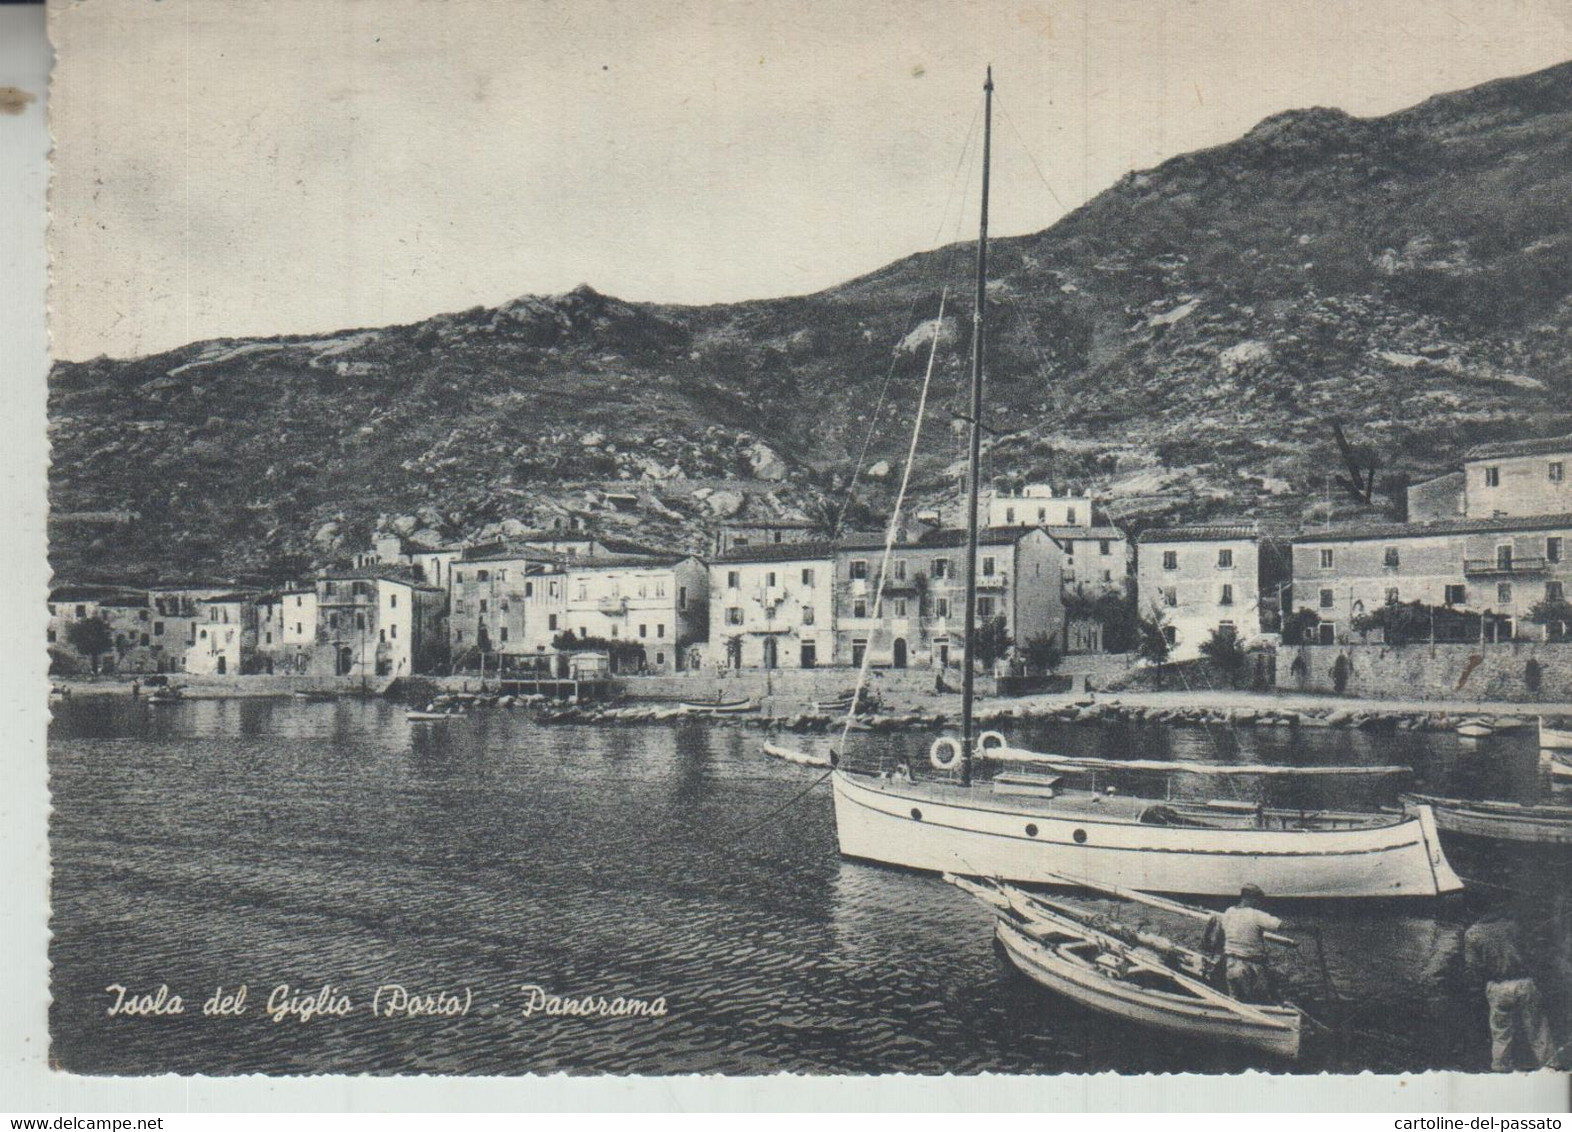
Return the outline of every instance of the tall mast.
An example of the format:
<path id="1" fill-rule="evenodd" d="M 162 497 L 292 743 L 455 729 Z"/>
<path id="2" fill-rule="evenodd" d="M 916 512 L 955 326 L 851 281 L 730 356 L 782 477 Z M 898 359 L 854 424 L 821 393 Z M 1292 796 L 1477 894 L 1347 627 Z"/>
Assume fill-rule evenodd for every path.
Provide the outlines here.
<path id="1" fill-rule="evenodd" d="M 970 425 L 967 486 L 968 490 L 964 665 L 960 777 L 963 785 L 970 785 L 973 742 L 974 652 L 976 629 L 978 529 L 980 458 L 983 400 L 988 211 L 991 134 L 991 112 L 993 85 L 989 66 L 985 83 L 985 123 L 982 165 L 981 207 L 977 257 L 976 294 L 974 316 Z"/>

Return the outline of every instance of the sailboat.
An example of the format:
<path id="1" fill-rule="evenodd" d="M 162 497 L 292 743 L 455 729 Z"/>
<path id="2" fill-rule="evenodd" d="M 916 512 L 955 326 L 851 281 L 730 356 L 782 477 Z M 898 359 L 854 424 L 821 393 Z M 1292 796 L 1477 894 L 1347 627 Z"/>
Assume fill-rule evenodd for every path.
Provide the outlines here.
<path id="1" fill-rule="evenodd" d="M 1064 790 L 1049 775 L 1027 785 L 1020 775 L 1002 775 L 985 784 L 973 780 L 973 763 L 984 755 L 974 733 L 974 633 L 964 633 L 961 734 L 937 738 L 928 755 L 939 776 L 883 775 L 841 759 L 831 775 L 839 851 L 847 857 L 900 867 L 1051 885 L 1067 875 L 1148 892 L 1217 896 L 1237 894 L 1245 883 L 1257 884 L 1274 897 L 1431 897 L 1464 887 L 1443 854 L 1432 811 L 1422 803 L 1401 814 L 1235 812 L 1091 791 Z M 979 480 L 984 393 L 989 187 L 993 85 L 990 67 L 985 85 L 980 218 L 977 246 L 967 473 L 967 544 L 964 627 L 977 624 Z M 887 540 L 879 593 L 888 570 L 891 544 Z"/>

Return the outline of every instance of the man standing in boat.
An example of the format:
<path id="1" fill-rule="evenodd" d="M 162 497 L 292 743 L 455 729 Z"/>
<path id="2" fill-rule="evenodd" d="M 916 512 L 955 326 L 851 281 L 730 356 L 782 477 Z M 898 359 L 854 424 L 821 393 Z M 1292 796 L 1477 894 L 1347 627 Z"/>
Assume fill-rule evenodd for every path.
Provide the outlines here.
<path id="1" fill-rule="evenodd" d="M 1242 887 L 1238 903 L 1209 921 L 1204 945 L 1209 952 L 1223 951 L 1228 992 L 1237 999 L 1249 1003 L 1268 1004 L 1280 1001 L 1275 973 L 1268 963 L 1265 935 L 1282 927 L 1282 921 L 1261 909 L 1265 896 L 1261 888 L 1251 883 Z"/>

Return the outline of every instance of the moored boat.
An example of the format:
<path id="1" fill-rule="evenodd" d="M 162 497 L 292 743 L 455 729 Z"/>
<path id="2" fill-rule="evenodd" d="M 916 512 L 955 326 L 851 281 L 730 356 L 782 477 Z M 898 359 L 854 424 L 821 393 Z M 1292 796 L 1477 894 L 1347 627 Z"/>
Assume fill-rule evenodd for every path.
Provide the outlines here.
<path id="1" fill-rule="evenodd" d="M 336 693 L 329 691 L 305 690 L 297 689 L 292 693 L 295 698 L 310 702 L 336 702 L 338 698 Z"/>
<path id="2" fill-rule="evenodd" d="M 998 910 L 994 932 L 1007 957 L 1023 974 L 1047 989 L 1099 1013 L 1189 1039 L 1247 1047 L 1289 1060 L 1299 1056 L 1303 1015 L 1293 1006 L 1247 1004 L 1206 983 L 1205 957 L 1159 936 L 1132 931 L 1059 902 L 1034 896 L 1003 885 L 981 885 L 951 876 L 950 880 Z"/>
<path id="3" fill-rule="evenodd" d="M 1427 807 L 1433 812 L 1436 825 L 1443 832 L 1489 839 L 1559 845 L 1572 845 L 1572 806 L 1528 805 L 1509 802 L 1444 798 L 1427 795 L 1404 793 L 1400 800 L 1407 811 Z"/>
<path id="4" fill-rule="evenodd" d="M 828 755 L 802 751 L 772 743 L 766 742 L 763 746 L 764 753 L 770 756 L 800 765 L 826 767 L 832 765 Z"/>
<path id="5" fill-rule="evenodd" d="M 406 720 L 413 722 L 436 721 L 456 718 L 464 715 L 462 711 L 456 709 L 447 711 L 435 710 L 412 710 L 406 712 Z"/>
<path id="6" fill-rule="evenodd" d="M 1572 783 L 1572 756 L 1566 756 L 1552 752 L 1547 752 L 1549 769 L 1553 784 L 1562 785 Z"/>
<path id="7" fill-rule="evenodd" d="M 1486 738 L 1494 734 L 1495 730 L 1491 724 L 1479 719 L 1471 719 L 1459 723 L 1455 729 L 1456 733 L 1460 738 L 1474 740 Z"/>
<path id="8" fill-rule="evenodd" d="M 684 712 L 695 714 L 735 714 L 751 712 L 759 710 L 759 704 L 751 698 L 727 701 L 681 701 L 679 705 Z"/>
<path id="9" fill-rule="evenodd" d="M 1564 751 L 1572 751 L 1572 728 L 1547 726 L 1544 718 L 1540 717 L 1538 721 L 1538 742 L 1541 750 Z"/>

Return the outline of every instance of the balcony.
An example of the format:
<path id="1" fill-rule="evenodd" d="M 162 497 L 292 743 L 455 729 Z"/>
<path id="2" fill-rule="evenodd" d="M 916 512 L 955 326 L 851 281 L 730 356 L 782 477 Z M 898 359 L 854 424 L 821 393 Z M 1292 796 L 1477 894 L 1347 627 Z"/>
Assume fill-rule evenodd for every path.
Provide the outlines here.
<path id="1" fill-rule="evenodd" d="M 596 601 L 596 608 L 598 612 L 605 615 L 614 616 L 620 615 L 626 612 L 627 604 L 627 599 L 622 597 L 602 597 Z"/>
<path id="2" fill-rule="evenodd" d="M 1550 563 L 1545 557 L 1516 557 L 1504 560 L 1499 558 L 1471 559 L 1465 558 L 1463 564 L 1463 572 L 1466 577 L 1510 577 L 1545 573 Z"/>
<path id="3" fill-rule="evenodd" d="M 999 590 L 1005 588 L 1007 584 L 1007 576 L 1001 573 L 990 575 L 979 574 L 976 579 L 976 585 L 979 590 Z"/>

